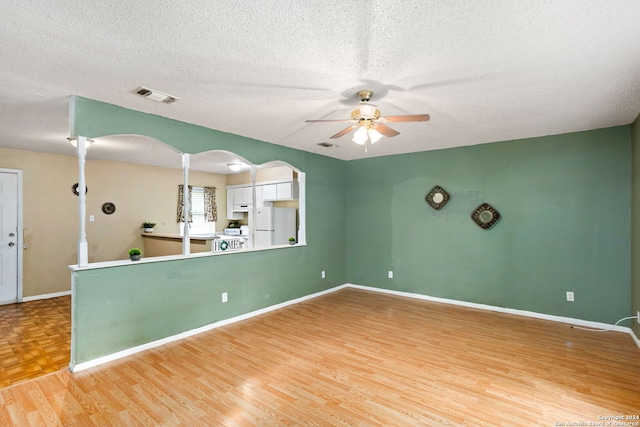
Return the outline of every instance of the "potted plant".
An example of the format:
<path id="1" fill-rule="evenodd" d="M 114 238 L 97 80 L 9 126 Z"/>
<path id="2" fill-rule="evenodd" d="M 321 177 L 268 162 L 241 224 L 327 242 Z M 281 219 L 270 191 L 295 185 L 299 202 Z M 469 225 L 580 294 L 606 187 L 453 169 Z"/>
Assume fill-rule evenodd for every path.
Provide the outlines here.
<path id="1" fill-rule="evenodd" d="M 290 245 L 295 245 L 296 241 L 297 240 L 293 237 L 290 237 L 288 240 Z"/>
<path id="2" fill-rule="evenodd" d="M 139 248 L 133 248 L 128 251 L 131 261 L 136 261 L 140 260 L 142 254 Z"/>
<path id="3" fill-rule="evenodd" d="M 144 232 L 147 233 L 152 233 L 154 228 L 156 224 L 151 222 L 143 222 L 142 227 Z"/>

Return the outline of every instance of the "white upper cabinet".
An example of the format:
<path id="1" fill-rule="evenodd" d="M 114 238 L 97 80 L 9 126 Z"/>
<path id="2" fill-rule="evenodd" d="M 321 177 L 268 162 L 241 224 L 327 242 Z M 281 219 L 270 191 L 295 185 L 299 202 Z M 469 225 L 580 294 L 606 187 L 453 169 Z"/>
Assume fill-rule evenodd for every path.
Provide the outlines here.
<path id="1" fill-rule="evenodd" d="M 233 188 L 227 188 L 226 193 L 227 191 L 227 204 L 226 208 L 227 214 L 227 219 L 235 220 L 244 218 L 243 212 L 234 212 L 234 197 L 235 193 Z"/>
<path id="2" fill-rule="evenodd" d="M 276 184 L 276 196 L 278 200 L 284 200 L 293 199 L 293 191 L 292 187 L 293 185 L 292 181 L 287 183 L 282 183 Z"/>
<path id="3" fill-rule="evenodd" d="M 273 201 L 297 200 L 299 196 L 299 192 L 298 181 L 276 182 L 272 181 L 264 184 L 257 183 L 255 187 L 256 191 L 256 207 L 260 208 L 267 206 L 271 206 Z M 252 186 L 237 185 L 239 186 L 232 186 L 227 188 L 227 215 L 228 219 L 242 219 L 242 212 L 247 212 L 249 207 L 253 205 Z"/>
<path id="4" fill-rule="evenodd" d="M 260 186 L 263 188 L 263 200 L 277 200 L 276 185 L 277 184 L 268 184 Z"/>
<path id="5" fill-rule="evenodd" d="M 255 189 L 256 191 L 256 208 L 260 208 L 264 207 L 263 186 L 261 185 L 256 185 Z"/>
<path id="6" fill-rule="evenodd" d="M 238 197 L 235 201 L 236 205 L 240 204 L 241 205 L 252 205 L 253 200 L 252 191 L 252 186 L 246 187 L 235 188 L 235 196 Z"/>
<path id="7" fill-rule="evenodd" d="M 269 184 L 263 184 L 263 200 L 266 201 L 294 200 L 298 199 L 298 181 L 290 181 L 286 182 Z"/>

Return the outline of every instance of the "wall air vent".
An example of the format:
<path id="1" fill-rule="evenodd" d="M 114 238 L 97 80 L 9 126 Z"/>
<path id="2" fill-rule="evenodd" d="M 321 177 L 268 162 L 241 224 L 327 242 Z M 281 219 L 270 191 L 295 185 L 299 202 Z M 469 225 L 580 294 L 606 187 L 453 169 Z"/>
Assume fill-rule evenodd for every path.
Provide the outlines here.
<path id="1" fill-rule="evenodd" d="M 146 98 L 160 102 L 169 104 L 181 99 L 176 97 L 144 87 L 139 87 L 133 92 Z"/>

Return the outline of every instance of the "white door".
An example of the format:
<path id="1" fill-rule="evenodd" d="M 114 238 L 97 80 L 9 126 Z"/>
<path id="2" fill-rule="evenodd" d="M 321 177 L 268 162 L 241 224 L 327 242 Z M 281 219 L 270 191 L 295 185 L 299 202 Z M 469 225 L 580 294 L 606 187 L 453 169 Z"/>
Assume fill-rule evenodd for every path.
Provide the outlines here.
<path id="1" fill-rule="evenodd" d="M 12 303 L 17 301 L 18 295 L 18 175 L 15 173 L 10 173 L 0 172 L 0 304 Z"/>

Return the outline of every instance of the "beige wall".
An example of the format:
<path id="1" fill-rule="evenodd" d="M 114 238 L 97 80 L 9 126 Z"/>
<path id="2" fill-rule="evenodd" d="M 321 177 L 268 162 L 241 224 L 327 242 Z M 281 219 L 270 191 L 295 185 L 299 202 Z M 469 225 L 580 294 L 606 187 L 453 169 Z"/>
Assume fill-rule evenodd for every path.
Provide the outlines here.
<path id="1" fill-rule="evenodd" d="M 77 263 L 77 238 L 78 234 L 77 197 L 72 193 L 71 186 L 77 182 L 77 157 L 0 148 L 0 167 L 23 170 L 23 216 L 24 242 L 29 246 L 23 253 L 23 297 L 67 291 L 70 289 L 70 272 L 66 266 Z M 87 222 L 87 236 L 90 262 L 108 261 L 128 258 L 128 250 L 132 247 L 143 248 L 140 225 L 145 221 L 155 222 L 157 232 L 177 232 L 176 214 L 178 186 L 183 180 L 182 171 L 178 170 L 98 160 L 88 160 L 86 168 L 87 191 L 87 214 L 96 217 L 94 222 Z M 199 172 L 189 172 L 189 184 L 196 186 L 217 186 L 217 200 L 219 220 L 215 227 L 220 230 L 226 226 L 226 176 Z M 117 206 L 113 215 L 105 215 L 101 209 L 104 202 L 112 202 Z"/>
<path id="2" fill-rule="evenodd" d="M 257 170 L 256 178 L 256 182 L 270 181 L 275 180 L 290 180 L 295 177 L 297 177 L 297 173 L 287 166 L 279 166 L 275 167 L 267 168 Z M 251 179 L 250 172 L 244 172 L 240 173 L 227 175 L 226 185 L 251 184 Z"/>

